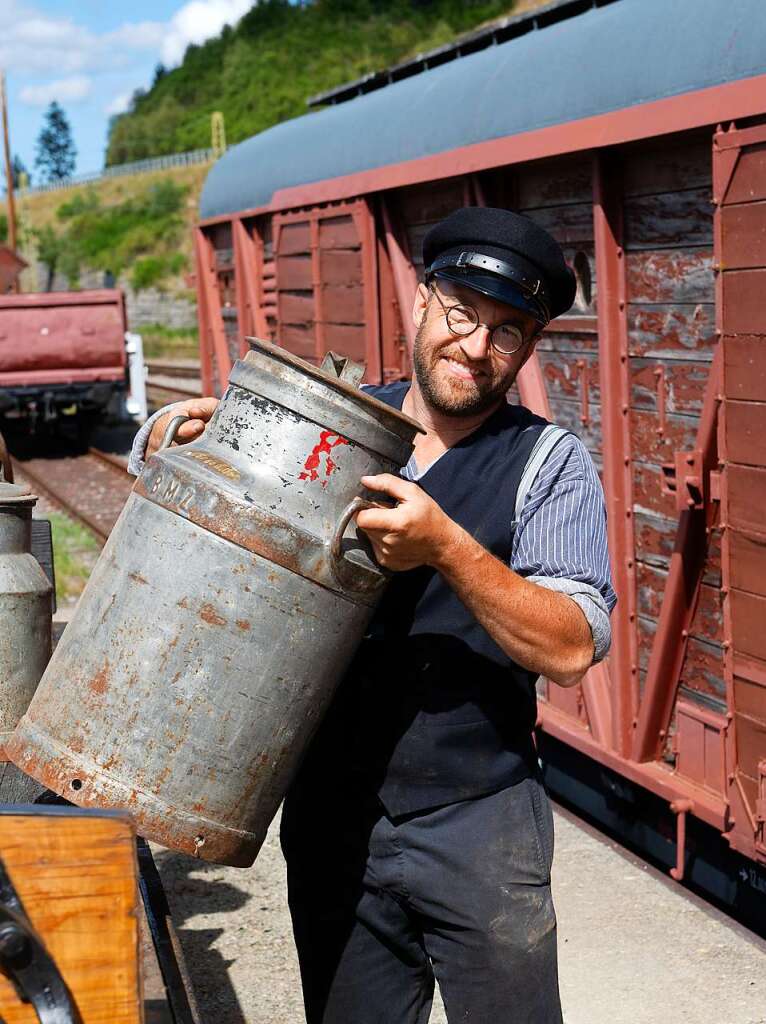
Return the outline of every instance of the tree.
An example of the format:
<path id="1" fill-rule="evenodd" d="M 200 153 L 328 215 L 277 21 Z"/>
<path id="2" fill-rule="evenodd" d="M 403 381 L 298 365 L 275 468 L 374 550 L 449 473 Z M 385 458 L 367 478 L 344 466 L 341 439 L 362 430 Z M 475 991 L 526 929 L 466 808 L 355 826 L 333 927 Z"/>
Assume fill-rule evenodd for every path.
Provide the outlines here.
<path id="1" fill-rule="evenodd" d="M 71 177 L 74 171 L 77 152 L 72 136 L 70 125 L 65 113 L 56 101 L 52 101 L 45 115 L 45 123 L 38 137 L 35 164 L 42 172 L 43 180 L 47 182 L 58 181 Z"/>
<path id="2" fill-rule="evenodd" d="M 41 228 L 32 230 L 37 243 L 37 259 L 47 268 L 47 276 L 46 291 L 51 291 L 57 267 L 62 254 L 62 241 L 49 224 Z"/>
<path id="3" fill-rule="evenodd" d="M 17 153 L 13 158 L 11 165 L 11 179 L 14 190 L 21 188 L 23 184 L 27 186 L 31 183 L 31 179 L 23 162 Z M 3 191 L 7 193 L 7 187 L 4 174 L 2 173 Z M 26 175 L 25 181 L 22 181 L 22 175 Z"/>
<path id="4" fill-rule="evenodd" d="M 32 182 L 25 165 L 17 153 L 13 158 L 11 170 L 13 186 L 14 190 L 22 187 L 22 175 L 26 175 L 26 180 L 27 186 Z"/>

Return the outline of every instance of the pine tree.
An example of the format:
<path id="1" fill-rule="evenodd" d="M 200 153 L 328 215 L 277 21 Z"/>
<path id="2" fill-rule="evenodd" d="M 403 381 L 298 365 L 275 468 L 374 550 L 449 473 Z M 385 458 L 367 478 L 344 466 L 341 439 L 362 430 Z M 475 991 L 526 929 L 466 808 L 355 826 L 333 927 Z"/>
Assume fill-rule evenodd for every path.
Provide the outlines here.
<path id="1" fill-rule="evenodd" d="M 27 185 L 31 184 L 31 178 L 28 173 L 25 165 L 17 153 L 13 158 L 11 171 L 13 186 L 14 190 L 20 188 L 22 184 L 22 175 L 26 175 L 27 179 Z"/>
<path id="2" fill-rule="evenodd" d="M 71 177 L 74 171 L 77 152 L 74 143 L 69 123 L 64 110 L 53 100 L 45 114 L 45 122 L 37 141 L 35 166 L 40 169 L 44 182 L 60 181 Z"/>

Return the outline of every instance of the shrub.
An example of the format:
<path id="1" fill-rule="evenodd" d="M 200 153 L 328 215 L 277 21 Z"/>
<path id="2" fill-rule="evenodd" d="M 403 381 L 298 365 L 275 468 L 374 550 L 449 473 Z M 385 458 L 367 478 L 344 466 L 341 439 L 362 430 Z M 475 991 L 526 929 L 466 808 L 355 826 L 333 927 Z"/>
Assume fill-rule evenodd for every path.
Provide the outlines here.
<path id="1" fill-rule="evenodd" d="M 63 228 L 59 236 L 49 226 L 38 234 L 38 250 L 41 244 L 56 255 L 59 269 L 66 274 L 72 284 L 77 284 L 82 267 L 111 272 L 116 276 L 131 268 L 133 286 L 138 290 L 156 285 L 167 276 L 179 273 L 185 264 L 184 257 L 176 251 L 184 229 L 183 211 L 188 188 L 168 179 L 149 185 L 141 194 L 104 206 L 95 190 L 80 191 L 57 208 L 56 215 Z"/>
<path id="2" fill-rule="evenodd" d="M 296 3 L 285 0 L 262 0 L 250 8 L 237 25 L 200 45 L 190 45 L 180 66 L 158 76 L 149 91 L 135 96 L 129 110 L 111 120 L 106 163 L 110 165 L 210 145 L 210 114 L 218 109 L 224 113 L 228 143 L 236 143 L 280 121 L 305 113 L 307 97 L 442 44 L 488 20 L 510 12 L 514 0 L 318 0 Z"/>

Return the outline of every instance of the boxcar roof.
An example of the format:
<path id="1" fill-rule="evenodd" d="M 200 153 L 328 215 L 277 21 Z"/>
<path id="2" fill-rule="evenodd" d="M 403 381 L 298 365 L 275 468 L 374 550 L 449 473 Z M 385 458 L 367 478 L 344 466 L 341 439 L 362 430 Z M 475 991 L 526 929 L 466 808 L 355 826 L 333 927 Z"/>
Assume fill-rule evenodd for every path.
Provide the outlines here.
<path id="1" fill-rule="evenodd" d="M 347 102 L 283 122 L 231 148 L 210 171 L 202 191 L 199 212 L 204 219 L 268 205 L 275 191 L 451 151 L 460 147 L 585 118 L 766 73 L 766 20 L 760 0 L 621 0 L 435 68 Z"/>

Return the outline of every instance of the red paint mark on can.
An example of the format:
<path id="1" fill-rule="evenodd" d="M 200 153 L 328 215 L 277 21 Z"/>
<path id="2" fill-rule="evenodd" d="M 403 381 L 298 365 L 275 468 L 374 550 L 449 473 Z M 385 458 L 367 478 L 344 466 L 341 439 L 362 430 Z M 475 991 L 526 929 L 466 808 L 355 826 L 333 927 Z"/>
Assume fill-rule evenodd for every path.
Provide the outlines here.
<path id="1" fill-rule="evenodd" d="M 326 487 L 328 477 L 338 468 L 337 464 L 330 455 L 331 450 L 337 446 L 350 444 L 347 439 L 331 431 L 321 431 L 320 440 L 314 447 L 304 463 L 304 471 L 299 474 L 299 479 L 313 481 L 320 480 L 321 486 Z M 321 456 L 325 455 L 325 479 L 320 479 Z"/>

